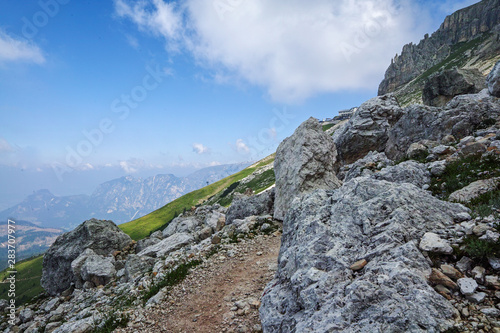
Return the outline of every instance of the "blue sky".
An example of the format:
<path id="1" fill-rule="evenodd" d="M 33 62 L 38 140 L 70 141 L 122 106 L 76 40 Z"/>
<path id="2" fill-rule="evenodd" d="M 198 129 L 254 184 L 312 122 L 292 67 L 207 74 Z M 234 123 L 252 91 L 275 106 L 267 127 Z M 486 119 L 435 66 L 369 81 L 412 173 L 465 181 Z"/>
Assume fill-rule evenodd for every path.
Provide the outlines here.
<path id="1" fill-rule="evenodd" d="M 256 160 L 273 152 L 279 143 L 310 115 L 319 118 L 335 116 L 339 110 L 358 105 L 376 95 L 378 85 L 392 57 L 409 41 L 418 42 L 425 33 L 434 31 L 449 13 L 478 1 L 469 1 L 323 0 L 306 1 L 192 0 L 181 1 L 143 0 L 85 1 L 67 0 L 13 1 L 0 2 L 0 171 L 0 207 L 11 204 L 40 187 L 47 187 L 57 194 L 86 193 L 103 181 L 126 174 L 143 175 L 172 172 L 181 175 L 206 166 Z"/>

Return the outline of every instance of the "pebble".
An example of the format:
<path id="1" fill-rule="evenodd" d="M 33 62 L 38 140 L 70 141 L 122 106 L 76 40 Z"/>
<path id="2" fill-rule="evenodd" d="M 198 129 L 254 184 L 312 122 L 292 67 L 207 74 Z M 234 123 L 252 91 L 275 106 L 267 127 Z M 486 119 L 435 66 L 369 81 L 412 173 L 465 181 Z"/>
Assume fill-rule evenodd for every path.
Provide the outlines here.
<path id="1" fill-rule="evenodd" d="M 360 270 L 368 264 L 367 260 L 363 259 L 356 262 L 350 266 L 350 269 L 354 271 L 358 271 Z"/>
<path id="2" fill-rule="evenodd" d="M 474 293 L 478 287 L 478 285 L 476 281 L 470 278 L 460 278 L 462 279 L 458 279 L 457 283 L 459 287 L 462 294 L 468 296 L 474 294 Z"/>

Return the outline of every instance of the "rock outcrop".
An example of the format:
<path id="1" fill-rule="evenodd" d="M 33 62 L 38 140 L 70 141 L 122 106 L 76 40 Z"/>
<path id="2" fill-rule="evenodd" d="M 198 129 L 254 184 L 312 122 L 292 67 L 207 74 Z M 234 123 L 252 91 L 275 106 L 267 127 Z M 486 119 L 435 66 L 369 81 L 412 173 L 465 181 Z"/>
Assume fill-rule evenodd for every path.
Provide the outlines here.
<path id="1" fill-rule="evenodd" d="M 498 61 L 490 73 L 487 78 L 487 83 L 488 89 L 490 94 L 496 97 L 500 97 L 500 61 Z"/>
<path id="2" fill-rule="evenodd" d="M 396 55 L 386 72 L 385 77 L 379 87 L 379 95 L 383 95 L 394 91 L 398 88 L 414 79 L 421 74 L 445 60 L 453 52 L 453 46 L 461 42 L 467 42 L 479 37 L 486 33 L 494 32 L 495 27 L 500 23 L 500 0 L 484 0 L 472 6 L 465 8 L 454 13 L 447 17 L 439 29 L 430 36 L 426 35 L 417 45 L 411 43 L 404 46 L 401 55 Z M 482 48 L 481 58 L 495 57 L 498 53 L 498 42 L 493 42 Z"/>
<path id="3" fill-rule="evenodd" d="M 453 315 L 452 306 L 428 285 L 425 276 L 430 270 L 430 265 L 418 249 L 418 241 L 426 232 L 453 224 L 460 214 L 467 213 L 468 209 L 460 205 L 440 201 L 424 191 L 408 183 L 397 184 L 363 177 L 346 182 L 341 188 L 333 191 L 319 190 L 296 199 L 285 219 L 276 279 L 267 286 L 260 311 L 264 332 L 438 332 L 449 325 Z M 369 263 L 357 274 L 348 267 L 362 258 Z"/>
<path id="4" fill-rule="evenodd" d="M 72 283 L 77 281 L 71 266 L 73 261 L 83 253 L 87 249 L 91 249 L 95 254 L 103 256 L 109 256 L 115 251 L 120 251 L 132 242 L 131 238 L 122 231 L 111 221 L 107 221 L 92 219 L 84 222 L 72 231 L 59 236 L 44 256 L 43 265 L 43 272 L 41 282 L 43 287 L 49 294 L 54 295 L 68 289 Z"/>
<path id="5" fill-rule="evenodd" d="M 274 208 L 275 188 L 256 195 L 249 196 L 243 195 L 235 198 L 232 203 L 227 212 L 225 224 L 230 225 L 236 219 L 243 219 L 250 216 L 257 216 L 262 215 L 273 214 Z"/>
<path id="6" fill-rule="evenodd" d="M 432 76 L 425 81 L 422 97 L 425 105 L 441 107 L 446 105 L 452 98 L 458 95 L 477 93 L 486 88 L 484 76 L 476 69 L 463 69 L 453 68 L 453 69 L 442 71 Z"/>
<path id="7" fill-rule="evenodd" d="M 407 151 L 411 144 L 424 140 L 428 140 L 441 141 L 445 136 L 452 135 L 458 140 L 470 135 L 478 128 L 485 127 L 488 122 L 495 122 L 500 113 L 500 103 L 497 98 L 490 95 L 486 89 L 477 94 L 461 95 L 454 98 L 443 108 L 437 108 L 419 105 L 413 105 L 404 109 L 400 118 L 388 132 L 386 145 L 384 146 L 385 152 L 390 159 L 397 160 L 405 157 Z"/>
<path id="8" fill-rule="evenodd" d="M 324 133 L 317 119 L 313 118 L 309 118 L 296 129 L 292 136 L 284 140 L 278 147 L 274 167 L 276 178 L 276 190 L 274 208 L 274 219 L 283 220 L 287 211 L 291 204 L 295 196 L 320 188 L 327 189 L 333 189 L 340 186 L 340 182 L 337 178 L 335 172 L 334 167 L 336 156 L 336 149 L 333 140 L 328 135 Z"/>
<path id="9" fill-rule="evenodd" d="M 333 137 L 337 150 L 336 170 L 343 165 L 350 164 L 362 158 L 370 152 L 373 151 L 383 152 L 385 150 L 390 130 L 403 114 L 403 110 L 396 99 L 393 95 L 387 95 L 374 98 L 362 104 L 351 118 L 347 124 L 335 132 Z"/>

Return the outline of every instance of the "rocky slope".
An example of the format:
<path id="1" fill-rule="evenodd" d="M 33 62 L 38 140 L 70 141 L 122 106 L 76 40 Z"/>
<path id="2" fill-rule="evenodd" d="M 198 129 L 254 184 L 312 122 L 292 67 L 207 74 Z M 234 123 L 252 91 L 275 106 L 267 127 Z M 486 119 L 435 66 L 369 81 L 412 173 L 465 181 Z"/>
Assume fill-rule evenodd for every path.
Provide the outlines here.
<path id="1" fill-rule="evenodd" d="M 284 215 L 282 243 L 278 260 L 278 273 L 264 291 L 260 312 L 264 332 L 441 332 L 452 329 L 462 332 L 487 332 L 500 330 L 499 292 L 499 244 L 500 210 L 497 176 L 500 172 L 500 102 L 492 88 L 476 94 L 456 96 L 444 108 L 429 108 L 422 105 L 402 108 L 392 94 L 381 96 L 364 103 L 349 121 L 332 135 L 338 156 L 327 161 L 320 167 L 309 164 L 308 168 L 318 168 L 319 175 L 326 165 L 336 164 L 342 187 L 331 186 L 325 189 L 320 186 L 305 192 L 281 191 L 279 187 L 301 179 L 301 173 L 287 165 L 302 165 L 301 148 L 287 151 L 286 164 L 278 149 L 275 169 L 286 168 L 288 172 L 277 174 L 276 202 L 288 202 L 290 207 Z M 439 178 L 446 176 L 450 181 L 466 174 L 449 174 L 455 165 L 466 165 L 474 159 L 486 170 L 474 171 L 482 180 L 475 182 L 460 178 L 462 183 L 448 185 Z M 314 136 L 318 130 L 307 126 L 305 122 L 288 140 Z M 491 215 L 485 216 L 484 207 L 472 203 L 468 207 L 442 199 L 471 203 L 487 194 L 486 206 L 492 205 Z M 491 74 L 486 85 L 494 87 L 500 76 Z M 447 196 L 439 194 L 449 186 L 460 189 Z M 407 158 L 415 158 L 420 161 L 397 162 Z M 313 140 L 302 144 L 309 147 Z"/>
<path id="2" fill-rule="evenodd" d="M 426 35 L 417 45 L 411 43 L 404 46 L 400 55 L 396 55 L 386 72 L 385 77 L 379 87 L 379 96 L 394 91 L 405 105 L 414 102 L 421 103 L 421 89 L 426 78 L 438 71 L 456 66 L 460 68 L 475 68 L 484 74 L 488 74 L 492 67 L 500 58 L 499 28 L 500 18 L 500 0 L 484 0 L 476 4 L 458 11 L 447 17 L 438 30 L 430 36 Z"/>

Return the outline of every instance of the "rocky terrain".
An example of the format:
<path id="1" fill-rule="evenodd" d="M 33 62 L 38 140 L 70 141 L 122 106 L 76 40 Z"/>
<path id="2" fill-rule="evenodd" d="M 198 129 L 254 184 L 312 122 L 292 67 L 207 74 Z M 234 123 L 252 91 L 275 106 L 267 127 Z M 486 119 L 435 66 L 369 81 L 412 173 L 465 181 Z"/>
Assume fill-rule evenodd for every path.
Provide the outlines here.
<path id="1" fill-rule="evenodd" d="M 396 94 L 403 104 L 422 103 L 422 88 L 425 81 L 428 77 L 444 69 L 450 69 L 455 66 L 460 68 L 477 69 L 484 75 L 488 74 L 493 66 L 500 58 L 500 45 L 499 40 L 500 28 L 500 0 L 484 0 L 476 4 L 458 11 L 447 17 L 439 29 L 430 36 L 426 35 L 417 45 L 411 43 L 404 46 L 400 55 L 396 55 L 386 72 L 385 77 L 379 87 L 379 96 L 392 92 Z"/>
<path id="2" fill-rule="evenodd" d="M 486 77 L 479 73 L 455 69 L 440 71 L 425 81 L 427 104 L 402 105 L 395 94 L 380 95 L 362 104 L 350 118 L 325 132 L 317 119 L 309 118 L 278 146 L 273 168 L 266 164 L 259 176 L 274 170 L 275 178 L 251 176 L 245 181 L 237 181 L 199 206 L 183 212 L 163 228 L 135 242 L 111 221 L 89 219 L 72 231 L 59 236 L 44 257 L 42 284 L 47 292 L 13 311 L 11 323 L 7 300 L 0 301 L 0 310 L 6 311 L 0 327 L 5 332 L 250 332 L 481 332 L 500 332 L 500 60 Z M 477 20 L 460 30 L 456 22 L 468 22 L 473 12 L 483 13 L 495 1 L 483 1 L 480 6 L 472 6 L 443 24 L 457 42 L 488 25 Z M 259 194 L 253 194 L 251 182 L 257 188 L 267 188 Z M 214 202 L 223 202 L 231 194 L 228 207 Z"/>

